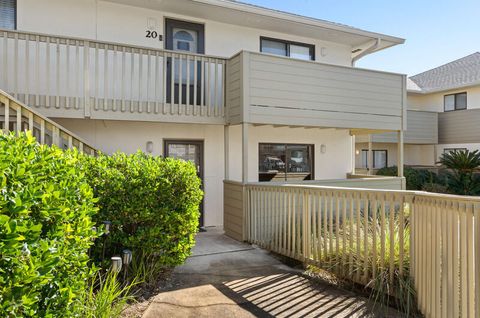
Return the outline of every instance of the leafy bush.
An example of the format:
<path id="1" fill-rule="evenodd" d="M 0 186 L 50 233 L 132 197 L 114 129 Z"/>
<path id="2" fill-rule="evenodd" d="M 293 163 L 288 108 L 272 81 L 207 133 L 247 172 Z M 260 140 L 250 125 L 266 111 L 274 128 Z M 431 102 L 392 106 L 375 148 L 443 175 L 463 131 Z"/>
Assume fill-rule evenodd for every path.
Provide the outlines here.
<path id="1" fill-rule="evenodd" d="M 99 212 L 96 217 L 97 223 L 106 220 L 112 221 L 112 230 L 107 242 L 107 252 L 109 256 L 120 253 L 123 248 L 130 248 L 135 254 L 156 255 L 156 261 L 163 265 L 174 265 L 181 264 L 190 253 L 191 248 L 194 244 L 194 235 L 198 229 L 199 207 L 203 194 L 200 188 L 200 181 L 197 176 L 195 167 L 190 163 L 169 158 L 152 157 L 139 152 L 131 155 L 118 153 L 111 156 L 101 155 L 94 157 L 83 156 L 83 168 L 98 200 Z"/>
<path id="2" fill-rule="evenodd" d="M 85 282 L 93 272 L 89 267 L 87 252 L 96 234 L 92 229 L 93 224 L 91 218 L 96 212 L 94 205 L 93 192 L 82 173 L 77 170 L 78 154 L 74 151 L 64 152 L 56 147 L 40 146 L 30 134 L 23 134 L 18 137 L 11 135 L 0 135 L 0 317 L 57 316 L 65 317 L 74 316 L 79 309 L 78 296 L 85 288 Z"/>
<path id="3" fill-rule="evenodd" d="M 424 184 L 429 183 L 437 183 L 437 175 L 429 170 L 423 169 L 415 169 L 407 167 L 404 167 L 404 175 L 406 180 L 406 184 L 407 190 L 422 190 Z M 386 176 L 398 176 L 398 170 L 397 166 L 388 167 L 384 168 L 378 170 L 376 174 Z"/>

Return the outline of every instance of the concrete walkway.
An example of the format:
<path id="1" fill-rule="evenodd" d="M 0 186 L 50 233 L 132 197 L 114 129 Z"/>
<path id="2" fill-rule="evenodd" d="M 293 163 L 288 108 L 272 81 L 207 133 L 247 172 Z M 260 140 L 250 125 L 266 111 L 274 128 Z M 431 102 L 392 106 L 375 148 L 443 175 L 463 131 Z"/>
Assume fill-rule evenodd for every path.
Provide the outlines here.
<path id="1" fill-rule="evenodd" d="M 213 229 L 197 235 L 197 242 L 192 255 L 184 265 L 176 268 L 172 279 L 173 283 L 172 287 L 156 296 L 144 314 L 144 318 L 169 317 L 330 317 L 352 317 L 381 316 L 371 312 L 367 300 L 348 292 L 314 282 L 303 276 L 300 272 L 282 264 L 263 250 L 233 240 L 223 235 L 221 231 Z M 387 317 L 397 316 L 393 314 Z"/>

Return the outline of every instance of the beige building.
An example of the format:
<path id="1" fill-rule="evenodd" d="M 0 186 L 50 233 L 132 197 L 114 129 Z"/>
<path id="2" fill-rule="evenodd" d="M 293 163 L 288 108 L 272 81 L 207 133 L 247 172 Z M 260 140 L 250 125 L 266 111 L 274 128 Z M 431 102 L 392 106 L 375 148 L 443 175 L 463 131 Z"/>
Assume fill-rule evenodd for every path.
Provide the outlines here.
<path id="1" fill-rule="evenodd" d="M 6 0 L 0 2 L 0 66 L 0 88 L 21 102 L 81 137 L 94 147 L 107 153 L 144 151 L 159 156 L 171 156 L 193 161 L 203 182 L 205 193 L 202 222 L 206 226 L 223 225 L 224 180 L 243 182 L 325 182 L 335 185 L 344 185 L 355 166 L 355 135 L 384 132 L 402 138 L 406 122 L 406 76 L 399 74 L 356 68 L 353 63 L 364 56 L 403 43 L 403 39 L 334 23 L 226 0 L 166 0 L 162 1 L 124 0 Z M 48 143 L 69 144 L 53 130 L 36 123 L 33 131 Z M 3 111 L 3 125 L 20 125 L 22 118 L 13 118 Z M 369 182 L 361 186 L 402 188 L 402 178 L 383 186 Z M 401 143 L 396 151 L 389 154 L 403 160 Z"/>
<path id="2" fill-rule="evenodd" d="M 408 104 L 407 119 L 407 127 L 404 138 L 404 164 L 414 166 L 433 166 L 444 152 L 461 149 L 480 150 L 480 51 L 470 55 L 411 77 L 407 79 Z M 387 166 L 397 165 L 396 154 L 396 136 L 391 134 L 379 134 L 371 136 L 371 147 L 373 154 L 373 170 Z M 361 171 L 368 168 L 368 135 L 357 139 L 356 152 L 356 168 Z"/>

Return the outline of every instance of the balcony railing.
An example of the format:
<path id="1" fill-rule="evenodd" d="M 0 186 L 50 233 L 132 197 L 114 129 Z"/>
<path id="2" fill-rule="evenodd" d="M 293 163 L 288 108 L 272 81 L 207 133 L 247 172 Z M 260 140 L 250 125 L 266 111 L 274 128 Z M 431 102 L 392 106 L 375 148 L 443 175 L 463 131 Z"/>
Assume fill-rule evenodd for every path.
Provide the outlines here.
<path id="1" fill-rule="evenodd" d="M 1 90 L 0 91 L 0 128 L 4 133 L 15 132 L 20 132 L 30 130 L 40 144 L 55 145 L 63 149 L 71 148 L 75 147 L 82 152 L 93 155 L 98 151 L 84 140 L 68 130 L 45 117 L 38 112 L 32 109 Z"/>
<path id="2" fill-rule="evenodd" d="M 225 229 L 227 233 L 240 233 L 240 238 L 272 251 L 334 272 L 340 277 L 364 284 L 376 279 L 380 275 L 387 275 L 390 285 L 394 278 L 394 273 L 409 275 L 413 279 L 419 308 L 426 317 L 479 317 L 480 311 L 480 198 L 407 191 L 377 190 L 302 185 L 244 184 L 225 181 Z"/>
<path id="3" fill-rule="evenodd" d="M 224 123 L 225 59 L 216 57 L 98 41 L 15 31 L 0 30 L 0 63 L 2 70 L 0 77 L 0 88 L 26 104 L 36 108 L 41 108 L 42 113 L 49 117 L 83 118 L 129 120 Z"/>

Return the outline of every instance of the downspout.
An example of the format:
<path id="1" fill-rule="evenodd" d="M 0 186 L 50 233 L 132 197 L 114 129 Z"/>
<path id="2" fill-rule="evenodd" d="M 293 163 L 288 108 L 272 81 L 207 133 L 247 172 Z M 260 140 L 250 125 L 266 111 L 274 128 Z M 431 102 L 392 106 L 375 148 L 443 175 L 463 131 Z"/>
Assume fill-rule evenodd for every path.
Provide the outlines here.
<path id="1" fill-rule="evenodd" d="M 355 66 L 355 64 L 358 60 L 371 53 L 378 48 L 379 48 L 381 42 L 381 38 L 377 38 L 375 43 L 363 50 L 363 52 L 352 58 L 352 66 Z"/>

